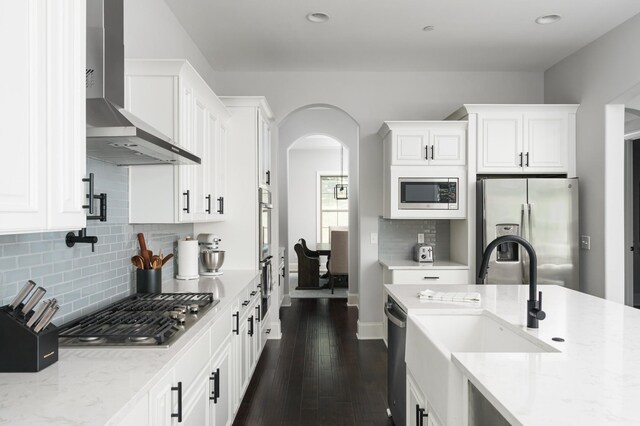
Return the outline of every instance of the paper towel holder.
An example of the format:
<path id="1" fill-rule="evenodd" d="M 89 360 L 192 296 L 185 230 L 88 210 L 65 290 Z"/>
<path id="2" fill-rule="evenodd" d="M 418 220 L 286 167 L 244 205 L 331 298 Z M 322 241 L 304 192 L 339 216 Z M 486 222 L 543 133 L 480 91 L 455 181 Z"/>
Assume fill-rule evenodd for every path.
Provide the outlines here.
<path id="1" fill-rule="evenodd" d="M 187 235 L 184 240 L 178 240 L 177 260 L 178 274 L 176 275 L 176 279 L 181 280 L 193 280 L 199 278 L 198 262 L 199 260 L 199 248 L 198 241 Z"/>

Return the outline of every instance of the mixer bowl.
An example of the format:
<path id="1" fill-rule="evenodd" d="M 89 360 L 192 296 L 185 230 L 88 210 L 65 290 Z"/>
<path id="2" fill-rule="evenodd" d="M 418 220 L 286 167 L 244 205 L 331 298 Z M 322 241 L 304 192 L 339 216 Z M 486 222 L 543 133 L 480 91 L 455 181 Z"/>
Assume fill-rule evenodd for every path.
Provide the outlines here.
<path id="1" fill-rule="evenodd" d="M 225 251 L 221 250 L 203 250 L 200 254 L 200 260 L 203 266 L 208 270 L 217 272 L 222 266 L 224 262 L 225 255 Z"/>

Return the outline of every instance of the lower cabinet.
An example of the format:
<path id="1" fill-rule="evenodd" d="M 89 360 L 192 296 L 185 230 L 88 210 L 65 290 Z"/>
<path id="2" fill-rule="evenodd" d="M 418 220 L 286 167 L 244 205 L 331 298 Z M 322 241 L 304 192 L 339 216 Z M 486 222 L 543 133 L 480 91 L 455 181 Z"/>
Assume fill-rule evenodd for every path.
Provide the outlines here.
<path id="1" fill-rule="evenodd" d="M 408 371 L 406 383 L 406 412 L 407 426 L 443 426 L 436 414 L 429 405 L 423 393 L 412 378 L 410 373 Z"/>
<path id="2" fill-rule="evenodd" d="M 212 359 L 209 378 L 211 389 L 210 396 L 209 394 L 211 424 L 218 426 L 227 426 L 231 425 L 233 419 L 234 407 L 233 370 L 231 337 L 230 335 L 222 346 L 217 355 Z"/>
<path id="3" fill-rule="evenodd" d="M 228 307 L 205 334 L 197 339 L 172 367 L 157 380 L 145 398 L 136 402 L 134 409 L 118 422 L 119 425 L 175 426 L 179 425 L 200 426 L 231 426 L 264 347 L 266 327 L 262 327 L 260 307 L 261 295 L 256 289 L 256 285 L 253 281 L 235 302 Z"/>

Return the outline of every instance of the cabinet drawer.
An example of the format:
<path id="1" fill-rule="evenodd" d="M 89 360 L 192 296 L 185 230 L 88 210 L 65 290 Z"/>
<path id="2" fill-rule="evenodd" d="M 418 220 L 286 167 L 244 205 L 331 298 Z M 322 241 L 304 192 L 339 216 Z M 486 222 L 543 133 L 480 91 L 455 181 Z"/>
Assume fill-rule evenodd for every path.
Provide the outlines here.
<path id="1" fill-rule="evenodd" d="M 470 284 L 468 273 L 468 270 L 453 270 L 426 269 L 422 270 L 392 270 L 392 284 Z"/>

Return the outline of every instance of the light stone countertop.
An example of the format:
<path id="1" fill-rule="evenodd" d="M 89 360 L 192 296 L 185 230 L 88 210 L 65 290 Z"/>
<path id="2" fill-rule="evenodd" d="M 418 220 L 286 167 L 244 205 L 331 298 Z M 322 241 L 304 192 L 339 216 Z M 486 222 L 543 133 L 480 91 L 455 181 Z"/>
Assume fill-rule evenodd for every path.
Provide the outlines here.
<path id="1" fill-rule="evenodd" d="M 103 425 L 118 419 L 148 391 L 157 379 L 202 335 L 206 332 L 242 290 L 260 274 L 257 270 L 225 270 L 223 275 L 186 281 L 174 281 L 163 284 L 163 292 L 210 292 L 221 301 L 182 336 L 169 348 L 59 348 L 59 362 L 37 373 L 0 373 L 0 424 L 22 425 Z"/>
<path id="2" fill-rule="evenodd" d="M 390 270 L 398 269 L 409 270 L 419 270 L 440 269 L 463 270 L 467 270 L 469 269 L 468 265 L 463 264 L 451 261 L 441 261 L 437 260 L 433 262 L 424 262 L 422 263 L 407 259 L 395 258 L 396 257 L 379 256 L 379 262 L 380 264 Z"/>
<path id="3" fill-rule="evenodd" d="M 558 349 L 560 353 L 452 353 L 452 361 L 462 372 L 507 419 L 515 424 L 530 425 L 640 425 L 640 411 L 637 406 L 640 399 L 640 310 L 557 286 L 537 286 L 543 293 L 543 308 L 548 317 L 540 323 L 539 329 L 526 329 L 525 315 L 528 286 L 514 285 L 443 286 L 433 285 L 385 285 L 386 291 L 411 315 L 418 313 L 445 313 L 484 309 L 521 328 L 527 333 Z M 480 306 L 418 300 L 417 293 L 427 288 L 437 291 L 478 292 L 483 296 Z M 566 341 L 562 343 L 551 341 L 552 337 L 562 337 Z"/>

